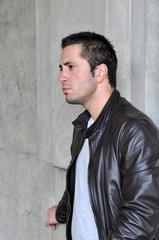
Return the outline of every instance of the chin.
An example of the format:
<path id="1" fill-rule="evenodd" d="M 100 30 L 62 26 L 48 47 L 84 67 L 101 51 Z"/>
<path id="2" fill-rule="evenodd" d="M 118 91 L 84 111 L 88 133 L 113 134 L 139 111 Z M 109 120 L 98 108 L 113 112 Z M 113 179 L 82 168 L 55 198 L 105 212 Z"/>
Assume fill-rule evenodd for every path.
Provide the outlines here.
<path id="1" fill-rule="evenodd" d="M 81 104 L 78 100 L 66 98 L 66 102 L 69 104 L 77 104 L 81 105 Z"/>

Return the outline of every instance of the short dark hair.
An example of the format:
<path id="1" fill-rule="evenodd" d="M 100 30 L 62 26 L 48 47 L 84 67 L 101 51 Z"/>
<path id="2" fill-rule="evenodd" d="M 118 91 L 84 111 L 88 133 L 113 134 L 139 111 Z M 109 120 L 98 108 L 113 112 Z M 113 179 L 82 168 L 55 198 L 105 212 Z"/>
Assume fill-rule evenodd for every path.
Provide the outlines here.
<path id="1" fill-rule="evenodd" d="M 108 75 L 109 81 L 111 86 L 116 87 L 116 80 L 117 62 L 117 58 L 116 53 L 112 44 L 109 40 L 102 35 L 98 34 L 94 32 L 90 32 L 86 31 L 88 32 L 81 32 L 72 34 L 62 39 L 61 45 L 62 49 L 63 49 L 68 46 L 75 44 L 79 44 L 82 46 L 82 50 L 81 55 L 83 58 L 87 60 L 90 65 L 91 69 L 91 72 L 94 73 L 95 68 L 99 65 L 103 63 L 107 65 L 108 69 Z"/>

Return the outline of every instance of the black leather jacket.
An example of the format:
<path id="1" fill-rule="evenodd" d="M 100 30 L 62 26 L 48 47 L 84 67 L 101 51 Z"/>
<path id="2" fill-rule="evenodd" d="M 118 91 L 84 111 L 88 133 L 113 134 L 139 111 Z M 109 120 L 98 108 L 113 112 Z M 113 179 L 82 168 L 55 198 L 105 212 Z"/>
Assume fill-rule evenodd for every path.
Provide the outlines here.
<path id="1" fill-rule="evenodd" d="M 66 190 L 57 208 L 56 217 L 60 223 L 67 223 L 66 231 L 67 239 L 71 240 L 71 229 L 72 209 L 74 196 L 75 176 L 75 166 L 77 157 L 83 145 L 85 138 L 89 138 L 90 156 L 90 161 L 88 169 L 88 184 L 92 209 L 94 214 L 100 240 L 148 240 L 157 239 L 157 231 L 159 224 L 159 130 L 147 116 L 138 110 L 125 99 L 121 97 L 118 91 L 115 89 L 113 93 L 94 124 L 87 129 L 87 123 L 90 116 L 87 110 L 83 113 L 73 122 L 74 126 L 73 140 L 71 148 L 72 160 L 67 170 L 66 185 Z"/>

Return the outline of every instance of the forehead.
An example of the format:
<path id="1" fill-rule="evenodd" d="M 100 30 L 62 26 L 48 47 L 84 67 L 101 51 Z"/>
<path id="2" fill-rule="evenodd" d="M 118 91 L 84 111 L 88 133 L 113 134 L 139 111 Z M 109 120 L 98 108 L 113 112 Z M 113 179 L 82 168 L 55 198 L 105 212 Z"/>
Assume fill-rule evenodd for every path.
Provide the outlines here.
<path id="1" fill-rule="evenodd" d="M 80 56 L 82 49 L 82 48 L 80 44 L 75 44 L 68 46 L 63 49 L 61 55 L 61 60 L 64 61 L 68 61 L 70 59 L 74 59 L 81 58 L 82 60 L 81 54 Z"/>

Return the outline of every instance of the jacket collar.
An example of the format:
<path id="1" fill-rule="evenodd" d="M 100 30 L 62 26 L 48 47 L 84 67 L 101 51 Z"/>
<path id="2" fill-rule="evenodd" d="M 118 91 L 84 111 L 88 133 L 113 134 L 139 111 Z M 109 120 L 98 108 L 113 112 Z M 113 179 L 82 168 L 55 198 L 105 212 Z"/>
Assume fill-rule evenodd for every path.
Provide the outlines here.
<path id="1" fill-rule="evenodd" d="M 86 137 L 88 137 L 97 129 L 102 128 L 111 116 L 112 114 L 115 110 L 116 109 L 120 99 L 121 98 L 120 95 L 119 91 L 118 91 L 115 89 L 105 105 L 102 110 L 95 122 L 87 129 L 87 126 L 89 118 L 91 117 L 88 111 L 86 110 L 78 116 L 78 117 L 74 122 L 73 120 L 73 124 L 76 130 L 86 130 Z"/>

